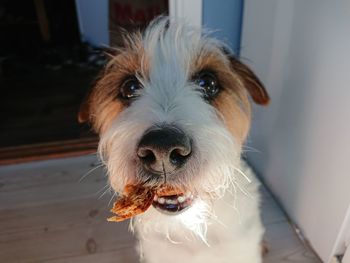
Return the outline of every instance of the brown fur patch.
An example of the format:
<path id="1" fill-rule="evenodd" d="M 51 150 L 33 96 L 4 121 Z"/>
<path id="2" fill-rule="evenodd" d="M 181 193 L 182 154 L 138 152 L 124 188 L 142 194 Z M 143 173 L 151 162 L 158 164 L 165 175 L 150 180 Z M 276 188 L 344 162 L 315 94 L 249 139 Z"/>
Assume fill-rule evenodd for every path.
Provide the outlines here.
<path id="1" fill-rule="evenodd" d="M 228 129 L 234 137 L 238 142 L 238 147 L 242 145 L 248 133 L 250 126 L 250 110 L 249 105 L 247 101 L 242 102 L 238 101 L 237 96 L 231 92 L 225 90 L 220 93 L 218 97 L 214 100 L 213 104 L 218 110 L 221 114 L 223 120 Z M 241 104 L 246 104 L 246 109 L 242 108 Z"/>
<path id="2" fill-rule="evenodd" d="M 244 64 L 234 57 L 230 56 L 230 60 L 231 66 L 237 74 L 241 76 L 243 83 L 244 86 L 251 96 L 255 103 L 262 105 L 268 105 L 270 100 L 269 96 L 261 81 L 258 78 L 251 70 L 249 67 Z"/>
<path id="3" fill-rule="evenodd" d="M 80 122 L 89 121 L 92 123 L 93 127 L 96 132 L 102 133 L 108 129 L 112 122 L 127 105 L 117 98 L 121 86 L 126 77 L 139 74 L 143 77 L 147 77 L 148 62 L 144 55 L 144 51 L 141 42 L 141 37 L 138 33 L 131 37 L 126 37 L 124 49 L 116 50 L 116 55 L 112 57 L 110 61 L 106 66 L 92 90 L 82 105 L 79 115 Z"/>
<path id="4" fill-rule="evenodd" d="M 250 124 L 251 111 L 247 93 L 240 75 L 233 70 L 227 57 L 220 52 L 207 52 L 205 51 L 200 53 L 193 66 L 194 70 L 193 74 L 205 69 L 215 72 L 222 90 L 212 102 L 212 105 L 218 110 L 218 114 L 234 137 L 238 141 L 239 147 L 243 143 L 249 130 Z"/>

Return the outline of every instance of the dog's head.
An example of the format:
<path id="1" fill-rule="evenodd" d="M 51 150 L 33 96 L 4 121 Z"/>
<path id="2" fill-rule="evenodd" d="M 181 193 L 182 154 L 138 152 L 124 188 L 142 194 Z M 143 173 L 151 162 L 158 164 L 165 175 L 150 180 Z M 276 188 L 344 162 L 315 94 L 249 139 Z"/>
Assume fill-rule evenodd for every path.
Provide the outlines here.
<path id="1" fill-rule="evenodd" d="M 257 104 L 268 104 L 269 98 L 262 84 L 249 68 L 228 53 L 222 43 L 204 34 L 199 30 L 165 19 L 158 19 L 149 26 L 143 34 L 137 33 L 125 36 L 125 46 L 116 51 L 81 108 L 79 118 L 80 122 L 89 121 L 100 135 L 99 152 L 108 169 L 110 183 L 115 191 L 122 192 L 126 184 L 138 182 L 152 187 L 163 184 L 170 185 L 183 190 L 183 194 L 166 199 L 159 196 L 155 198 L 154 205 L 161 213 L 174 214 L 182 210 L 191 210 L 199 201 L 209 204 L 212 199 L 221 197 L 229 185 L 234 182 L 242 145 L 248 133 L 250 121 L 249 94 Z"/>

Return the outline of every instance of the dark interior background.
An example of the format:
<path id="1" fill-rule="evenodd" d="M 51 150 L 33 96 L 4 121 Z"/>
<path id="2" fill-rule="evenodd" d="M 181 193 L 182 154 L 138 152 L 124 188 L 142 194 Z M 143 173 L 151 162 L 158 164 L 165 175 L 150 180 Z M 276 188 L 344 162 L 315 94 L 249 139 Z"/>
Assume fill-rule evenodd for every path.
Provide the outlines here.
<path id="1" fill-rule="evenodd" d="M 77 117 L 79 107 L 87 91 L 106 62 L 106 58 L 102 49 L 81 41 L 77 13 L 76 2 L 72 0 L 0 0 L 0 32 L 1 36 L 0 47 L 0 111 L 2 118 L 0 129 L 0 159 L 7 154 L 7 147 L 28 146 L 35 144 L 56 143 L 71 141 L 96 137 L 87 124 L 78 124 Z M 109 18 L 108 29 L 110 33 L 110 45 L 117 45 L 121 43 L 120 31 L 121 27 L 129 31 L 144 27 L 156 16 L 160 14 L 166 14 L 168 7 L 167 0 L 152 0 L 148 1 L 138 0 L 109 0 Z"/>
<path id="2" fill-rule="evenodd" d="M 104 57 L 100 50 L 93 48 L 87 44 L 80 41 L 79 29 L 75 6 L 75 1 L 68 0 L 52 1 L 27 1 L 0 0 L 0 88 L 1 92 L 0 103 L 0 110 L 2 117 L 0 133 L 0 147 L 15 146 L 72 139 L 76 139 L 93 135 L 88 126 L 79 124 L 76 119 L 80 103 L 90 85 L 105 61 Z M 46 33 L 41 31 L 42 26 L 47 27 Z"/>

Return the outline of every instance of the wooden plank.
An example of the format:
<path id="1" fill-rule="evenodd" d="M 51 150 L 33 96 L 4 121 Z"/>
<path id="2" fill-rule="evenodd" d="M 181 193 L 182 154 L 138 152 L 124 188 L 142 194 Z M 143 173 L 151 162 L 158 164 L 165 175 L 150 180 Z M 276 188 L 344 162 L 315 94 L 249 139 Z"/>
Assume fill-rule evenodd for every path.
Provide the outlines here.
<path id="1" fill-rule="evenodd" d="M 90 254 L 80 255 L 75 257 L 63 258 L 59 258 L 50 260 L 46 260 L 43 262 L 58 263 L 97 263 L 95 262 L 102 263 L 139 263 L 138 257 L 136 253 L 134 248 L 126 247 L 125 248 L 108 252 L 99 252 L 94 254 Z"/>
<path id="2" fill-rule="evenodd" d="M 262 214 L 262 220 L 265 226 L 267 226 L 267 225 L 286 221 L 286 217 L 284 214 L 275 202 L 271 198 L 267 199 L 264 199 L 263 197 L 261 206 Z"/>
<path id="3" fill-rule="evenodd" d="M 0 259 L 4 262 L 36 262 L 47 261 L 56 259 L 74 257 L 103 252 L 116 251 L 122 251 L 126 249 L 133 249 L 135 245 L 132 235 L 127 232 L 127 223 L 116 224 L 108 223 L 105 219 L 93 224 L 85 223 L 81 224 L 77 221 L 75 225 L 66 225 L 62 228 L 57 227 L 47 228 L 44 227 L 39 230 L 20 232 L 0 236 Z M 46 215 L 48 220 L 53 215 Z M 43 212 L 42 216 L 45 216 Z"/>
<path id="4" fill-rule="evenodd" d="M 293 227 L 286 220 L 282 222 L 272 223 L 266 226 L 266 230 L 265 239 L 267 243 L 269 248 L 269 252 L 264 259 L 264 263 L 296 262 L 305 263 L 322 263 L 307 245 L 300 241 L 294 231 Z"/>
<path id="5" fill-rule="evenodd" d="M 96 157 L 96 155 L 87 155 L 79 157 L 50 160 L 12 165 L 8 165 L 0 166 L 0 186 L 1 192 L 14 191 L 21 191 L 25 189 L 34 187 L 41 188 L 47 185 L 66 183 L 79 183 L 79 181 L 88 182 L 103 178 L 105 178 L 105 172 L 102 167 L 95 168 L 101 165 L 100 161 Z"/>
<path id="6" fill-rule="evenodd" d="M 279 249 L 275 248 L 268 253 L 265 257 L 263 261 L 265 263 L 299 263 L 321 263 L 321 261 L 314 255 L 312 251 L 309 250 L 299 243 L 301 241 L 294 241 L 289 237 L 281 240 L 280 239 L 280 243 L 274 243 L 273 246 L 279 246 Z"/>
<path id="7" fill-rule="evenodd" d="M 100 186 L 107 183 L 107 179 L 102 170 L 98 169 L 79 183 L 82 174 L 87 170 L 96 166 L 96 156 L 86 156 L 84 157 L 48 161 L 0 167 L 0 180 L 4 184 L 0 196 L 0 262 L 115 262 L 119 259 L 123 262 L 137 262 L 137 256 L 134 249 L 135 241 L 132 235 L 127 230 L 127 222 L 121 223 L 107 223 L 106 218 L 110 215 L 109 211 L 111 194 L 107 194 L 102 198 L 89 194 L 98 191 Z"/>
<path id="8" fill-rule="evenodd" d="M 45 204 L 41 204 L 34 206 L 30 206 L 22 207 L 19 209 L 15 207 L 9 208 L 1 209 L 0 220 L 0 237 L 28 233 L 45 231 L 55 229 L 63 229 L 67 226 L 73 227 L 78 226 L 89 225 L 97 223 L 106 222 L 106 218 L 112 214 L 108 211 L 113 206 L 109 202 L 112 196 L 107 193 L 104 197 L 99 199 L 95 197 L 83 197 L 79 199 L 62 201 L 53 203 L 49 201 Z"/>
<path id="9" fill-rule="evenodd" d="M 46 143 L 29 145 L 21 146 L 0 148 L 0 165 L 17 164 L 15 163 L 29 162 L 43 160 L 59 158 L 79 156 L 88 154 L 95 153 L 97 148 L 98 142 L 98 137 L 92 137 L 90 138 L 84 138 L 72 140 L 68 140 Z"/>
<path id="10" fill-rule="evenodd" d="M 63 165 L 67 161 L 63 159 L 58 162 L 53 161 L 50 163 L 44 162 L 34 163 L 32 169 L 24 169 L 25 165 L 18 169 L 14 166 L 0 168 L 0 183 L 2 186 L 2 191 L 0 191 L 0 200 L 7 200 L 0 205 L 1 209 L 20 208 L 28 206 L 34 206 L 39 204 L 54 203 L 60 201 L 74 200 L 83 197 L 91 197 L 98 198 L 102 193 L 104 188 L 107 184 L 107 179 L 105 173 L 102 169 L 97 169 L 84 178 L 82 177 L 90 170 L 95 168 L 90 166 L 93 158 L 89 157 L 90 162 L 84 162 L 84 158 L 74 158 L 73 162 Z M 21 178 L 30 177 L 22 182 Z"/>

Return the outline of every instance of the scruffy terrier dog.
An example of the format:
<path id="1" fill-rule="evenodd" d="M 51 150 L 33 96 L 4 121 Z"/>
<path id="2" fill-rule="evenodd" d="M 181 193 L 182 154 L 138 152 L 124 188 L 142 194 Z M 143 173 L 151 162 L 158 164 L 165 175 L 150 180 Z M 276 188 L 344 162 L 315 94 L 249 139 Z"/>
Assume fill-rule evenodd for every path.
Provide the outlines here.
<path id="1" fill-rule="evenodd" d="M 200 263 L 213 262 L 261 263 L 261 243 L 264 230 L 260 220 L 258 184 L 253 175 L 240 160 L 241 150 L 249 129 L 251 112 L 248 94 L 258 104 L 267 104 L 270 98 L 261 83 L 251 70 L 229 53 L 225 45 L 197 29 L 166 18 L 160 18 L 151 23 L 144 33 L 136 33 L 125 36 L 125 47 L 118 48 L 83 104 L 79 116 L 80 122 L 89 121 L 100 135 L 99 152 L 108 170 L 110 185 L 116 192 L 121 193 L 127 184 L 136 182 L 153 187 L 164 184 L 185 190 L 178 196 L 155 196 L 151 208 L 131 220 L 130 227 L 139 239 L 139 250 L 141 261 L 149 263 Z"/>

